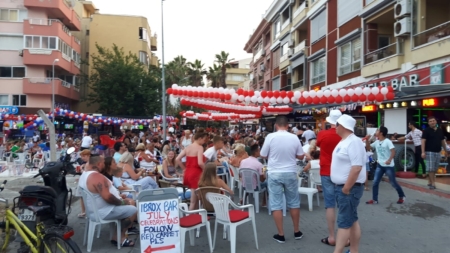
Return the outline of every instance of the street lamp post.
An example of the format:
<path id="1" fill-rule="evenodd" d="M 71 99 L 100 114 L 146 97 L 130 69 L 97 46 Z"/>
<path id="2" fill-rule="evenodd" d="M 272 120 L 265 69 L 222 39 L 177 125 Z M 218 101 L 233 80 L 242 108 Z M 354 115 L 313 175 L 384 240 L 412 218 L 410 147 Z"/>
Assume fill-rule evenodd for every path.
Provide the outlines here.
<path id="1" fill-rule="evenodd" d="M 163 140 L 166 141 L 166 107 L 165 98 L 166 100 L 165 91 L 165 74 L 164 55 L 164 28 L 163 9 L 163 4 L 164 0 L 161 0 L 161 20 L 162 32 L 161 30 L 162 48 L 162 92 L 161 97 L 162 95 L 162 101 L 163 125 Z"/>
<path id="2" fill-rule="evenodd" d="M 52 66 L 52 103 L 51 107 L 52 119 L 53 123 L 55 120 L 54 114 L 55 98 L 55 88 L 54 84 L 55 72 L 55 63 L 60 61 L 58 60 L 60 59 L 54 59 Z"/>

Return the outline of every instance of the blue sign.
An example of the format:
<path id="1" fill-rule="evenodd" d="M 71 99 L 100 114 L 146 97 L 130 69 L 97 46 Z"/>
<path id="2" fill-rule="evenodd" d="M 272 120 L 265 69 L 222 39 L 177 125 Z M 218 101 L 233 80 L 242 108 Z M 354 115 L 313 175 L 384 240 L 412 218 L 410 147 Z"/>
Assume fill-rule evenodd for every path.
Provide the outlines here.
<path id="1" fill-rule="evenodd" d="M 19 111 L 18 107 L 14 106 L 0 106 L 0 114 L 18 114 Z"/>

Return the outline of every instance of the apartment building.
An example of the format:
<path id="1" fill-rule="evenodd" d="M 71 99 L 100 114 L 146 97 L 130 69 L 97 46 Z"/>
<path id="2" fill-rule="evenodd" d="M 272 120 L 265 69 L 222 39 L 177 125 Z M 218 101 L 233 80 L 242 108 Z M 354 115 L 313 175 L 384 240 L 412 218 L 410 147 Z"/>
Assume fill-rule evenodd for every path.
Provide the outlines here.
<path id="1" fill-rule="evenodd" d="M 16 108 L 9 113 L 24 114 L 35 114 L 39 109 L 50 110 L 52 101 L 52 86 L 54 85 L 55 102 L 60 106 L 71 108 L 79 99 L 79 90 L 77 84 L 77 76 L 80 72 L 80 63 L 81 43 L 72 33 L 81 30 L 81 19 L 74 9 L 71 1 L 61 0 L 42 1 L 28 0 L 19 0 L 15 1 L 0 1 L 0 108 Z"/>
<path id="2" fill-rule="evenodd" d="M 250 70 L 250 63 L 252 60 L 252 58 L 246 58 L 248 59 L 244 59 L 230 62 L 230 68 L 226 68 L 226 82 L 227 88 L 233 88 L 235 89 L 242 88 L 245 86 L 249 86 L 250 80 L 249 74 Z"/>
<path id="3" fill-rule="evenodd" d="M 81 13 L 81 17 L 82 26 L 80 32 L 76 34 L 81 40 L 83 44 L 83 50 L 81 56 L 82 60 L 89 62 L 90 60 L 89 56 L 97 53 L 96 43 L 101 47 L 112 48 L 114 43 L 126 53 L 131 52 L 137 55 L 142 63 L 146 65 L 150 65 L 159 66 L 159 62 L 158 58 L 154 53 L 157 49 L 157 39 L 156 34 L 152 35 L 150 27 L 148 23 L 147 18 L 139 16 L 120 15 L 102 14 L 94 5 L 92 1 L 78 1 L 75 8 Z M 97 112 L 98 106 L 94 105 L 87 106 L 86 98 L 91 91 L 86 83 L 80 83 L 80 89 L 81 97 L 80 102 L 77 107 L 78 111 L 93 113 Z M 83 73 L 89 76 L 92 71 L 92 65 L 83 67 Z"/>

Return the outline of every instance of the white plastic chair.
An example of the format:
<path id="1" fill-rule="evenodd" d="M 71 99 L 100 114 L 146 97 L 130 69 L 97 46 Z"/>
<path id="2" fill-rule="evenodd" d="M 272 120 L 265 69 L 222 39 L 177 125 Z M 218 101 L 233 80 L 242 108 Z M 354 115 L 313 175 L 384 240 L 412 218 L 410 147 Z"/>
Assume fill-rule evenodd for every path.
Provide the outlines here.
<path id="1" fill-rule="evenodd" d="M 51 161 L 50 155 L 50 151 L 44 151 L 43 154 L 44 162 L 47 163 Z"/>
<path id="2" fill-rule="evenodd" d="M 248 198 L 247 194 L 253 194 L 254 201 L 255 205 L 256 213 L 259 213 L 259 194 L 266 192 L 267 188 L 261 189 L 260 175 L 257 171 L 250 169 L 245 168 L 241 168 L 239 171 L 240 176 L 241 174 L 242 181 L 242 185 L 244 189 L 243 196 L 243 204 L 245 205 L 247 202 Z M 268 202 L 267 195 L 266 196 L 266 203 Z M 256 180 L 256 184 L 254 184 L 255 179 Z"/>
<path id="3" fill-rule="evenodd" d="M 311 187 L 312 188 L 317 188 L 317 186 L 321 186 L 322 185 L 321 183 L 320 168 L 315 169 L 311 168 L 310 171 L 309 176 Z"/>
<path id="4" fill-rule="evenodd" d="M 320 206 L 319 196 L 318 191 L 316 188 L 305 187 L 301 187 L 302 181 L 304 179 L 300 178 L 299 177 L 298 190 L 301 198 L 301 195 L 307 195 L 308 199 L 308 201 L 309 211 L 313 211 L 313 195 L 316 193 L 318 206 Z"/>
<path id="5" fill-rule="evenodd" d="M 222 188 L 216 187 L 200 187 L 195 190 L 195 193 L 198 199 L 199 204 L 199 208 L 204 209 L 207 213 L 209 215 L 214 215 L 215 217 L 215 212 L 214 208 L 210 202 L 206 199 L 206 194 L 210 192 L 219 194 L 222 193 L 229 197 L 232 197 L 228 191 Z M 226 231 L 224 227 L 224 230 L 223 239 L 226 239 Z M 198 228 L 196 237 L 200 237 L 200 231 Z"/>
<path id="6" fill-rule="evenodd" d="M 91 252 L 94 235 L 97 225 L 106 224 L 110 224 L 115 223 L 117 230 L 117 248 L 120 249 L 121 241 L 122 243 L 121 236 L 121 220 L 104 220 L 99 217 L 98 213 L 98 209 L 95 202 L 92 194 L 87 190 L 80 187 L 82 191 L 82 197 L 85 204 L 87 214 L 94 214 L 90 217 L 86 216 L 86 221 L 83 245 L 86 245 L 86 238 L 87 240 L 87 252 Z M 100 236 L 101 226 L 97 233 L 97 238 L 101 237 Z M 110 232 L 110 238 L 112 238 L 112 233 L 113 229 L 111 227 Z"/>
<path id="7" fill-rule="evenodd" d="M 224 166 L 217 166 L 217 168 L 215 169 L 219 170 L 220 168 L 224 171 L 221 173 L 217 173 L 217 176 L 222 178 L 222 180 L 223 180 L 229 184 L 229 180 L 230 182 L 228 175 L 227 170 L 226 172 L 226 167 Z"/>
<path id="8" fill-rule="evenodd" d="M 213 249 L 214 249 L 216 240 L 218 223 L 220 223 L 225 226 L 229 227 L 229 234 L 228 238 L 230 241 L 231 249 L 231 253 L 236 253 L 236 230 L 237 226 L 247 222 L 252 222 L 253 230 L 255 239 L 256 249 L 258 249 L 258 243 L 256 226 L 254 208 L 252 204 L 248 205 L 238 206 L 228 197 L 224 195 L 215 193 L 207 193 L 206 196 L 207 200 L 213 205 L 215 210 L 216 216 L 214 232 Z M 228 209 L 230 205 L 234 209 L 232 210 Z M 248 209 L 248 211 L 243 211 L 244 209 Z"/>
<path id="9" fill-rule="evenodd" d="M 185 247 L 185 240 L 186 232 L 189 231 L 190 246 L 195 246 L 195 234 L 194 236 L 195 229 L 199 229 L 204 226 L 206 228 L 210 252 L 213 252 L 210 227 L 210 223 L 209 223 L 206 210 L 202 209 L 190 211 L 188 211 L 188 207 L 186 203 L 179 203 L 180 223 L 180 241 L 181 253 L 184 253 Z"/>
<path id="10" fill-rule="evenodd" d="M 233 173 L 232 177 L 234 178 L 231 180 L 230 179 L 231 183 L 230 187 L 233 191 L 234 189 L 234 183 L 237 183 L 237 185 L 239 189 L 239 199 L 242 199 L 242 184 L 239 178 L 239 173 L 238 168 L 235 167 L 230 164 L 229 165 L 230 175 L 231 177 L 231 172 Z"/>

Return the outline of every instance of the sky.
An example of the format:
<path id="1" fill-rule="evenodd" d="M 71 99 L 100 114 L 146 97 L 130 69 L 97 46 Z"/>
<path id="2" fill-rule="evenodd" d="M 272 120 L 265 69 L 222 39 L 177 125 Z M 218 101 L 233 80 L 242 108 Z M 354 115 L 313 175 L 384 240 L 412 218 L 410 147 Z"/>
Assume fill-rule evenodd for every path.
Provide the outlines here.
<path id="1" fill-rule="evenodd" d="M 229 58 L 237 60 L 253 57 L 243 50 L 246 43 L 253 32 L 262 20 L 262 16 L 274 0 L 164 0 L 164 45 L 165 63 L 182 54 L 188 61 L 201 60 L 207 68 L 214 63 L 215 55 L 222 51 L 229 52 Z M 144 16 L 148 19 L 152 34 L 156 32 L 158 39 L 158 46 L 156 54 L 161 61 L 162 57 L 161 30 L 161 0 L 133 0 L 123 1 L 101 0 L 91 0 L 99 11 L 104 14 L 118 14 Z"/>

